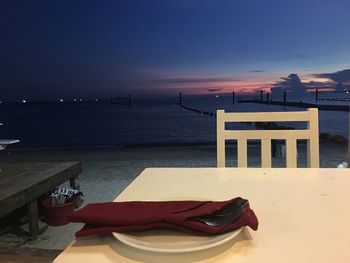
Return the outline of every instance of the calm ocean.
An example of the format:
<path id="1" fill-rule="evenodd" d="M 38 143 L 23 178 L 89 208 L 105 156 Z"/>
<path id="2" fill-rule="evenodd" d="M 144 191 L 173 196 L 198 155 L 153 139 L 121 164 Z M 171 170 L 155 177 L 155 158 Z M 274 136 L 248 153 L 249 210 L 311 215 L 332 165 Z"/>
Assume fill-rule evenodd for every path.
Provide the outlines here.
<path id="1" fill-rule="evenodd" d="M 164 144 L 199 143 L 216 142 L 216 122 L 213 116 L 199 114 L 195 112 L 186 110 L 175 104 L 178 98 L 139 101 L 135 98 L 131 107 L 123 105 L 112 104 L 108 101 L 102 102 L 34 104 L 0 104 L 0 120 L 4 125 L 0 127 L 0 139 L 20 139 L 20 143 L 11 146 L 11 148 L 32 148 L 55 147 L 113 145 Z M 305 110 L 300 108 L 250 103 L 238 103 L 232 104 L 232 95 L 220 95 L 212 95 L 183 96 L 183 105 L 214 113 L 216 109 L 224 109 L 228 111 L 278 111 Z M 319 111 L 320 132 L 339 134 L 347 137 L 349 112 Z M 347 97 L 348 94 L 335 94 L 321 94 L 320 98 L 334 98 Z M 323 100 L 318 103 L 349 105 L 346 101 L 339 102 L 332 100 Z M 314 96 L 311 94 L 303 96 L 303 102 L 314 102 Z M 247 128 L 247 124 L 238 124 L 237 128 Z M 289 97 L 289 101 L 299 101 L 302 99 Z M 271 99 L 282 100 L 271 95 Z"/>

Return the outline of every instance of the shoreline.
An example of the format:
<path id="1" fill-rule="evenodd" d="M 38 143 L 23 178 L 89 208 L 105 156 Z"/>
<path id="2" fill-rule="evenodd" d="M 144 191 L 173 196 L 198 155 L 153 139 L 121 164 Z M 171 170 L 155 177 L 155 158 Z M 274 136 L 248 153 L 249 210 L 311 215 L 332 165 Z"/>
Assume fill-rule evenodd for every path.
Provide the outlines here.
<path id="1" fill-rule="evenodd" d="M 18 161 L 22 162 L 59 161 L 80 161 L 83 163 L 87 161 L 101 161 L 130 162 L 135 158 L 144 160 L 146 163 L 151 160 L 167 163 L 166 155 L 173 159 L 173 163 L 177 166 L 185 165 L 193 160 L 199 163 L 203 161 L 201 158 L 210 159 L 209 163 L 203 162 L 207 166 L 216 167 L 216 142 L 201 142 L 195 143 L 191 143 L 142 144 L 122 145 L 110 145 L 63 147 L 27 148 L 14 148 L 10 147 L 0 152 L 0 162 L 14 162 Z M 321 167 L 336 167 L 337 164 L 348 160 L 348 143 L 341 144 L 328 141 L 320 140 L 320 155 Z M 255 165 L 259 163 L 260 157 L 260 142 L 256 141 L 248 144 L 250 158 L 254 160 Z M 236 143 L 232 142 L 227 142 L 226 147 L 228 161 L 233 164 L 231 159 L 235 158 L 237 147 Z M 299 159 L 302 167 L 306 159 L 306 142 L 301 140 L 298 144 Z M 273 157 L 277 160 L 281 158 Z"/>
<path id="2" fill-rule="evenodd" d="M 71 151 L 80 150 L 104 150 L 111 149 L 109 150 L 120 149 L 148 148 L 154 148 L 183 147 L 187 147 L 216 146 L 216 141 L 200 141 L 196 142 L 177 142 L 141 143 L 119 144 L 114 144 L 80 145 L 52 146 L 36 147 L 19 147 L 15 145 L 11 145 L 3 151 L 0 151 L 0 156 L 6 152 L 14 152 L 12 153 L 21 152 L 33 152 L 63 150 Z M 347 146 L 347 142 L 345 143 L 333 143 L 324 139 L 320 139 L 318 144 L 327 144 L 336 146 L 340 145 Z M 260 145 L 260 142 L 257 140 L 252 140 L 249 142 L 249 146 L 255 146 Z M 229 141 L 225 143 L 228 146 L 234 146 L 237 144 L 233 141 Z M 302 145 L 306 144 L 306 140 L 299 140 L 297 145 Z M 276 141 L 282 141 L 281 139 Z"/>
<path id="3" fill-rule="evenodd" d="M 68 150 L 101 149 L 118 149 L 133 148 L 156 147 L 184 147 L 189 146 L 187 147 L 198 146 L 205 146 L 216 145 L 216 141 L 200 141 L 198 142 L 173 142 L 145 143 L 141 143 L 119 144 L 101 144 L 93 145 L 95 144 L 89 145 L 77 145 L 55 146 L 31 147 L 19 147 L 14 145 L 9 147 L 4 150 L 6 151 L 20 152 L 29 151 L 34 151 L 57 150 Z"/>

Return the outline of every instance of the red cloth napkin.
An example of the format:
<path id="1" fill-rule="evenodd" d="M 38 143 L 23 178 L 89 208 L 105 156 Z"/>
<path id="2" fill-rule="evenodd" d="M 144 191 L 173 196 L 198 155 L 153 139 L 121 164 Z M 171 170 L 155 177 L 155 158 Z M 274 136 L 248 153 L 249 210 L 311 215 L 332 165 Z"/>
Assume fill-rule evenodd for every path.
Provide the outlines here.
<path id="1" fill-rule="evenodd" d="M 72 222 L 87 223 L 80 231 L 76 232 L 76 237 L 108 234 L 112 232 L 135 232 L 158 229 L 171 229 L 187 233 L 199 235 L 215 235 L 224 233 L 238 229 L 244 226 L 248 226 L 255 230 L 258 228 L 258 219 L 248 205 L 240 217 L 228 225 L 220 226 L 209 226 L 202 222 L 191 220 L 192 217 L 207 215 L 215 212 L 219 210 L 230 203 L 237 201 L 239 197 L 226 201 L 140 201 L 118 202 L 113 202 L 90 204 L 70 215 L 68 219 Z"/>

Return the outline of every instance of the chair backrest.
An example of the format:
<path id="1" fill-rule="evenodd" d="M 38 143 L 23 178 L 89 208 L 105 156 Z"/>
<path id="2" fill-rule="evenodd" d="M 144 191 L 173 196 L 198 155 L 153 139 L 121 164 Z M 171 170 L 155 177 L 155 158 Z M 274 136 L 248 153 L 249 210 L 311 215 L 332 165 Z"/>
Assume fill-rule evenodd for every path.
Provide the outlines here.
<path id="1" fill-rule="evenodd" d="M 258 112 L 236 113 L 227 113 L 223 110 L 217 110 L 217 167 L 225 167 L 226 163 L 225 146 L 226 140 L 237 140 L 237 167 L 247 167 L 247 140 L 261 140 L 261 167 L 272 167 L 271 152 L 271 140 L 286 140 L 286 165 L 289 169 L 297 167 L 297 140 L 302 139 L 307 140 L 307 161 L 308 167 L 315 168 L 319 168 L 319 147 L 318 124 L 318 108 L 310 108 L 306 111 L 278 112 Z M 224 124 L 231 122 L 307 122 L 307 129 L 293 130 L 226 130 Z"/>

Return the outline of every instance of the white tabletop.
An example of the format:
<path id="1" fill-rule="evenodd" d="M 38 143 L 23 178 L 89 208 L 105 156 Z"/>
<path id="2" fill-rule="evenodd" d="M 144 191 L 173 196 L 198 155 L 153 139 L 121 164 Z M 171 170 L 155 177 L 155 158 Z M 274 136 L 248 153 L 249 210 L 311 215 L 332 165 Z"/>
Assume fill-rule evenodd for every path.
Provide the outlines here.
<path id="1" fill-rule="evenodd" d="M 259 228 L 257 232 L 247 229 L 232 240 L 220 246 L 199 252 L 172 254 L 166 254 L 154 253 L 128 247 L 111 236 L 86 238 L 75 241 L 60 254 L 54 262 L 58 263 L 65 262 L 100 262 L 164 262 L 168 263 L 175 262 L 286 262 L 350 262 L 350 169 L 298 169 L 274 168 L 270 169 L 250 168 L 147 168 L 115 199 L 119 201 L 142 200 L 224 200 L 239 196 L 249 199 L 251 206 L 259 219 Z"/>

